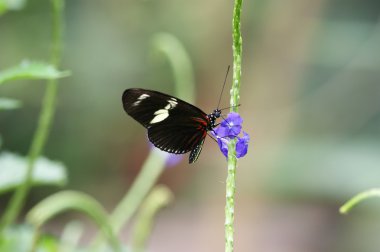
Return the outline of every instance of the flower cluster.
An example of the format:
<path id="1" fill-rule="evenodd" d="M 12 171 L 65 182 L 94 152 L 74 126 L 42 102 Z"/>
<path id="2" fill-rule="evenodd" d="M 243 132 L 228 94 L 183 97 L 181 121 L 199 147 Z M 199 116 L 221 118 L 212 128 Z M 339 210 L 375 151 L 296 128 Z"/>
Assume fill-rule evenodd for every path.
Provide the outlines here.
<path id="1" fill-rule="evenodd" d="M 220 124 L 212 133 L 217 140 L 220 149 L 224 156 L 228 157 L 228 145 L 229 141 L 236 138 L 237 139 L 236 148 L 236 157 L 238 158 L 242 157 L 246 155 L 248 149 L 248 145 L 250 138 L 247 133 L 243 131 L 243 136 L 241 137 L 238 136 L 242 129 L 242 124 L 243 120 L 238 113 L 232 112 L 228 114 L 226 119 L 220 123 Z"/>

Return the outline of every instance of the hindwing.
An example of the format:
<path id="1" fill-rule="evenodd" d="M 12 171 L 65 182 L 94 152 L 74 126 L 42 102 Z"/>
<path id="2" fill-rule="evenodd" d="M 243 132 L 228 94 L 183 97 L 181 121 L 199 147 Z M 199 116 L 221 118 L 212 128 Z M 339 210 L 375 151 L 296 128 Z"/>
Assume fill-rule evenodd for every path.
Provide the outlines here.
<path id="1" fill-rule="evenodd" d="M 198 120 L 186 117 L 177 117 L 173 118 L 170 118 L 148 128 L 148 137 L 151 142 L 157 147 L 165 151 L 170 153 L 181 154 L 188 152 L 194 149 L 199 143 L 203 141 L 206 136 L 207 131 L 205 125 Z"/>

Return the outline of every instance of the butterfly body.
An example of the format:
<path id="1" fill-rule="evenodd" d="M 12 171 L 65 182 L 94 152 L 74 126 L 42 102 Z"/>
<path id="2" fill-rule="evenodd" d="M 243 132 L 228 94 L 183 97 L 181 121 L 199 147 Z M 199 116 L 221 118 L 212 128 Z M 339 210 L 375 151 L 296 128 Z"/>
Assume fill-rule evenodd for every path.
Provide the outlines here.
<path id="1" fill-rule="evenodd" d="M 149 139 L 153 145 L 166 152 L 177 154 L 182 154 L 190 152 L 189 163 L 194 163 L 198 158 L 208 131 L 213 130 L 216 126 L 216 119 L 220 117 L 221 113 L 219 109 L 214 110 L 211 114 L 207 114 L 200 109 L 180 99 L 157 91 L 136 88 L 132 88 L 124 91 L 122 98 L 124 110 L 133 118 L 141 124 L 147 129 Z"/>

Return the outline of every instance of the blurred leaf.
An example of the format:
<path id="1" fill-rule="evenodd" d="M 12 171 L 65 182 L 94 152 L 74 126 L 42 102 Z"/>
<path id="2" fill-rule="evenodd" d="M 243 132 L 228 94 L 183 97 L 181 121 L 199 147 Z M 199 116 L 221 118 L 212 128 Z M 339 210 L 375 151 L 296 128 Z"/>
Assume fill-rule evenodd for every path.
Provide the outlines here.
<path id="1" fill-rule="evenodd" d="M 0 0 L 0 17 L 7 9 L 7 8 L 4 2 L 4 0 Z"/>
<path id="2" fill-rule="evenodd" d="M 40 62 L 33 62 L 25 60 L 18 66 L 14 67 L 4 70 L 0 72 L 0 85 L 4 84 L 6 81 L 24 79 L 55 79 L 65 77 L 69 75 L 69 71 L 59 71 L 53 66 L 46 63 Z"/>
<path id="3" fill-rule="evenodd" d="M 26 226 L 16 226 L 11 228 L 5 229 L 0 238 L 0 251 L 29 251 L 33 241 L 33 231 L 30 227 Z"/>
<path id="4" fill-rule="evenodd" d="M 19 225 L 4 230 L 0 237 L 0 252 L 22 252 L 31 251 L 32 245 L 33 247 L 33 242 L 36 237 L 36 229 L 28 225 Z M 37 252 L 52 252 L 61 251 L 66 252 L 73 251 L 90 252 L 95 251 L 91 248 L 76 247 L 71 247 L 69 251 L 66 246 L 65 249 L 59 249 L 63 247 L 59 247 L 61 241 L 57 238 L 51 235 L 43 235 L 38 237 Z M 115 250 L 108 247 L 97 251 L 108 252 L 115 252 Z M 126 252 L 130 252 L 131 250 L 123 246 L 121 251 Z"/>
<path id="5" fill-rule="evenodd" d="M 26 0 L 0 0 L 0 15 L 4 14 L 6 11 L 11 10 L 15 11 L 17 10 L 21 10 L 26 4 Z"/>
<path id="6" fill-rule="evenodd" d="M 31 226 L 22 225 L 6 229 L 2 234 L 0 242 L 0 251 L 8 252 L 9 251 L 30 251 L 33 243 L 33 239 L 35 234 L 35 230 L 30 227 Z M 58 251 L 58 241 L 54 237 L 49 235 L 50 236 L 43 236 L 38 240 L 37 251 L 41 252 L 45 252 Z"/>
<path id="7" fill-rule="evenodd" d="M 43 252 L 55 252 L 60 250 L 58 250 L 59 246 L 59 241 L 57 238 L 50 235 L 45 235 L 41 237 L 40 238 L 38 241 L 38 246 L 37 244 L 38 250 L 36 251 Z"/>
<path id="8" fill-rule="evenodd" d="M 59 214 L 66 211 L 71 210 L 82 212 L 92 219 L 99 227 L 103 234 L 108 240 L 114 251 L 120 251 L 120 244 L 109 223 L 107 214 L 101 204 L 92 197 L 83 193 L 72 191 L 63 191 L 50 196 L 39 203 L 31 209 L 27 215 L 27 220 L 38 228 L 45 224 L 49 220 Z"/>
<path id="9" fill-rule="evenodd" d="M 6 110 L 15 109 L 21 107 L 21 102 L 17 100 L 8 98 L 1 98 L 0 96 L 0 110 Z"/>
<path id="10" fill-rule="evenodd" d="M 10 190 L 20 185 L 24 180 L 26 174 L 27 164 L 27 159 L 19 155 L 7 152 L 0 153 L 0 194 Z M 32 183 L 34 185 L 56 185 L 61 186 L 65 184 L 67 179 L 66 169 L 62 163 L 51 161 L 43 157 L 41 157 L 36 160 Z"/>

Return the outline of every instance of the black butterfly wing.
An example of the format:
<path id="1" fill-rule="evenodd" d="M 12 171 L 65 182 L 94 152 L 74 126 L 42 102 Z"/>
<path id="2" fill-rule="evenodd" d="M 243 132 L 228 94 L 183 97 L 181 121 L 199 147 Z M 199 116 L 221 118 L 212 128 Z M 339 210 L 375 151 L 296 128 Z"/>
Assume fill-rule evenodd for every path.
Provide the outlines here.
<path id="1" fill-rule="evenodd" d="M 123 102 L 126 112 L 148 129 L 148 138 L 155 146 L 169 153 L 182 154 L 191 151 L 189 161 L 191 163 L 195 162 L 199 155 L 206 136 L 209 120 L 206 114 L 198 108 L 180 99 L 155 91 L 140 89 L 127 89 L 123 95 Z"/>
<path id="2" fill-rule="evenodd" d="M 206 129 L 203 124 L 197 119 L 185 117 L 176 117 L 174 118 L 170 118 L 158 124 L 152 126 L 148 128 L 148 137 L 151 142 L 157 147 L 167 152 L 178 154 L 182 154 L 190 151 L 196 147 L 206 136 Z"/>
<path id="3" fill-rule="evenodd" d="M 124 109 L 128 114 L 147 128 L 164 120 L 170 117 L 171 118 L 181 115 L 181 117 L 188 117 L 203 118 L 207 121 L 207 115 L 202 110 L 182 100 L 157 91 L 136 88 L 132 88 L 124 91 L 122 99 Z"/>
<path id="4" fill-rule="evenodd" d="M 193 148 L 194 149 L 190 152 L 189 159 L 189 163 L 194 163 L 198 158 L 201 152 L 205 138 L 203 138 L 201 142 Z"/>

